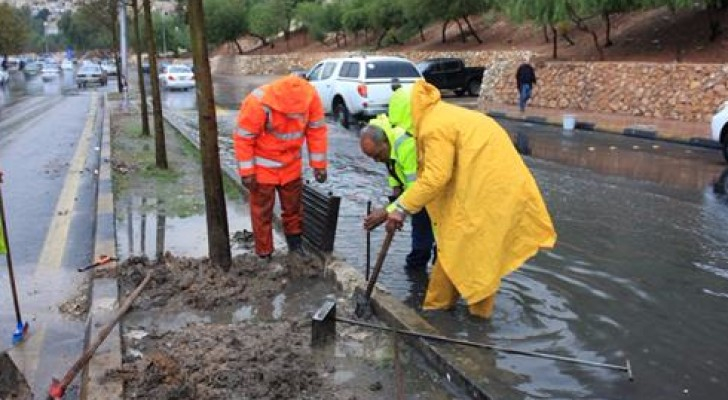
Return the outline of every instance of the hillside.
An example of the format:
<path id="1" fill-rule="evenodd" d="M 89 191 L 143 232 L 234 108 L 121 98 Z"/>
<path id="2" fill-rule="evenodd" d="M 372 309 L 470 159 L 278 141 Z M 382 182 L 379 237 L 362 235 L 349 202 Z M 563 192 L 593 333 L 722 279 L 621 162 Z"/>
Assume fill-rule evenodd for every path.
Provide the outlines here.
<path id="1" fill-rule="evenodd" d="M 614 45 L 603 49 L 606 61 L 690 62 L 695 63 L 728 63 L 728 13 L 724 12 L 717 15 L 724 32 L 713 41 L 709 41 L 709 11 L 681 11 L 674 15 L 665 8 L 647 11 L 615 15 L 611 20 L 611 38 Z M 457 24 L 451 23 L 446 31 L 447 43 L 441 43 L 441 23 L 429 26 L 424 30 L 425 42 L 417 35 L 403 44 L 384 48 L 393 51 L 416 50 L 447 51 L 458 50 L 508 50 L 525 49 L 537 52 L 542 59 L 551 59 L 552 43 L 546 43 L 542 28 L 530 24 L 516 25 L 499 16 L 472 17 L 476 30 L 483 43 L 478 43 L 473 36 L 462 42 Z M 250 51 L 246 54 L 279 54 L 292 51 L 309 52 L 373 49 L 373 40 L 368 44 L 364 43 L 363 34 L 355 44 L 352 37 L 348 38 L 347 46 L 337 47 L 333 37 L 323 44 L 306 37 L 304 31 L 293 34 L 287 44 L 281 37 L 270 46 L 254 49 L 260 44 L 255 40 L 241 39 L 240 43 Z M 560 37 L 558 43 L 558 60 L 599 60 L 591 35 L 571 26 L 563 26 L 561 32 L 566 34 L 567 38 Z M 594 21 L 591 26 L 598 32 L 601 45 L 605 42 L 605 24 L 601 21 Z M 217 50 L 217 54 L 237 54 L 232 45 L 226 45 Z M 567 43 L 569 38 L 574 44 Z"/>

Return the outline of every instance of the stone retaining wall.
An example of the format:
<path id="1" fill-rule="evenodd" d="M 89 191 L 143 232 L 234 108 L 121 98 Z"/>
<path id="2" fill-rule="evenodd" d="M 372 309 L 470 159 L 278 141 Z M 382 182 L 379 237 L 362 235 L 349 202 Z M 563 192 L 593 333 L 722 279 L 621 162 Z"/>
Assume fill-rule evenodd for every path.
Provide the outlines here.
<path id="1" fill-rule="evenodd" d="M 603 63 L 569 62 L 547 62 L 536 66 L 538 81 L 530 104 L 534 106 L 568 110 L 613 113 L 636 116 L 692 122 L 709 122 L 717 106 L 728 99 L 728 65 L 706 64 Z M 505 61 L 491 67 L 486 73 L 479 105 L 481 110 L 486 110 L 497 104 L 517 104 L 517 93 L 514 74 L 518 64 Z"/>
<path id="2" fill-rule="evenodd" d="M 317 62 L 325 58 L 344 57 L 365 54 L 361 52 L 321 52 L 319 53 L 292 53 L 277 55 L 222 56 L 218 56 L 213 60 L 212 67 L 214 73 L 231 74 L 284 74 L 296 68 L 310 69 Z M 366 52 L 370 55 L 388 55 L 404 57 L 416 62 L 429 58 L 440 57 L 455 57 L 462 58 L 468 66 L 485 66 L 497 62 L 501 62 L 509 60 L 521 60 L 531 52 L 516 51 L 496 52 L 483 51 L 443 52 L 409 51 L 411 52 Z"/>
<path id="3" fill-rule="evenodd" d="M 717 106 L 728 99 L 728 65 L 710 64 L 675 64 L 589 62 L 547 62 L 535 64 L 538 81 L 530 104 L 534 106 L 575 111 L 601 112 L 693 122 L 709 122 Z M 533 53 L 526 51 L 516 51 L 434 52 L 415 51 L 411 52 L 377 52 L 368 54 L 393 55 L 405 57 L 416 62 L 427 58 L 440 57 L 458 57 L 463 59 L 468 66 L 486 66 L 478 109 L 486 111 L 500 104 L 517 104 L 517 94 L 515 86 L 515 69 L 525 58 L 532 57 Z M 324 52 L 320 53 L 294 53 L 279 55 L 220 56 L 213 59 L 213 72 L 221 74 L 284 74 L 296 69 L 308 69 L 323 58 L 344 57 L 362 53 L 348 52 Z"/>

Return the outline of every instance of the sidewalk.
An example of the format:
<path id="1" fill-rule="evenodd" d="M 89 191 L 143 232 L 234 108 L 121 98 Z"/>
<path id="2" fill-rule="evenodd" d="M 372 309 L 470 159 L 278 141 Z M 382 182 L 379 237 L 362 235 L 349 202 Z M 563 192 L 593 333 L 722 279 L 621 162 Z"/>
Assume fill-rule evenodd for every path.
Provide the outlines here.
<path id="1" fill-rule="evenodd" d="M 516 105 L 496 104 L 490 104 L 487 108 L 487 114 L 493 117 L 520 120 L 536 123 L 544 123 L 562 126 L 564 115 L 572 115 L 576 117 L 577 129 L 593 130 L 652 139 L 666 140 L 717 148 L 718 144 L 712 141 L 710 135 L 710 124 L 702 122 L 689 122 L 633 116 L 621 114 L 556 109 L 528 106 L 523 114 Z"/>

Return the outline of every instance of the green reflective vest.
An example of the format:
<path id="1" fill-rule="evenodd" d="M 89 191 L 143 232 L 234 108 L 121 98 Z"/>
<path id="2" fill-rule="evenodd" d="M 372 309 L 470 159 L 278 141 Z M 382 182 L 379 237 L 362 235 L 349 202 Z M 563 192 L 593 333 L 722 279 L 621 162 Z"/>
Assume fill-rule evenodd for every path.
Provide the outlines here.
<path id="1" fill-rule="evenodd" d="M 417 175 L 417 156 L 414 138 L 401 128 L 392 126 L 386 114 L 381 114 L 368 122 L 378 127 L 384 131 L 388 141 L 390 149 L 390 166 L 387 167 L 390 171 L 390 175 L 388 179 L 390 187 L 404 186 L 403 190 L 407 189 L 415 182 Z M 394 171 L 394 176 L 391 175 Z"/>

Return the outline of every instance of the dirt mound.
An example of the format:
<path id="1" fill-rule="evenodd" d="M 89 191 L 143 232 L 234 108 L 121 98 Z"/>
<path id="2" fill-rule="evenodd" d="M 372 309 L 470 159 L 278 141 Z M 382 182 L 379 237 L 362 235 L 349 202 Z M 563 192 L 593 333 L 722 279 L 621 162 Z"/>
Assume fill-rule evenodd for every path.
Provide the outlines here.
<path id="1" fill-rule="evenodd" d="M 232 306 L 247 302 L 251 299 L 271 298 L 281 292 L 286 286 L 291 278 L 314 278 L 319 276 L 321 269 L 317 263 L 289 263 L 285 256 L 275 255 L 271 261 L 261 261 L 254 255 L 246 254 L 235 257 L 229 271 L 224 271 L 206 259 L 175 257 L 168 254 L 157 263 L 141 257 L 127 259 L 119 269 L 121 289 L 125 293 L 129 293 L 142 281 L 147 271 L 152 270 L 152 280 L 133 305 L 136 309 L 165 308 L 175 310 L 189 309 L 208 310 L 219 307 Z"/>
<path id="2" fill-rule="evenodd" d="M 191 325 L 179 331 L 158 337 L 147 336 L 131 344 L 145 354 L 142 358 L 128 364 L 118 374 L 125 383 L 127 398 L 184 399 L 336 399 L 333 391 L 321 377 L 326 367 L 315 362 L 308 344 L 308 330 L 293 322 L 257 323 L 232 325 Z"/>

